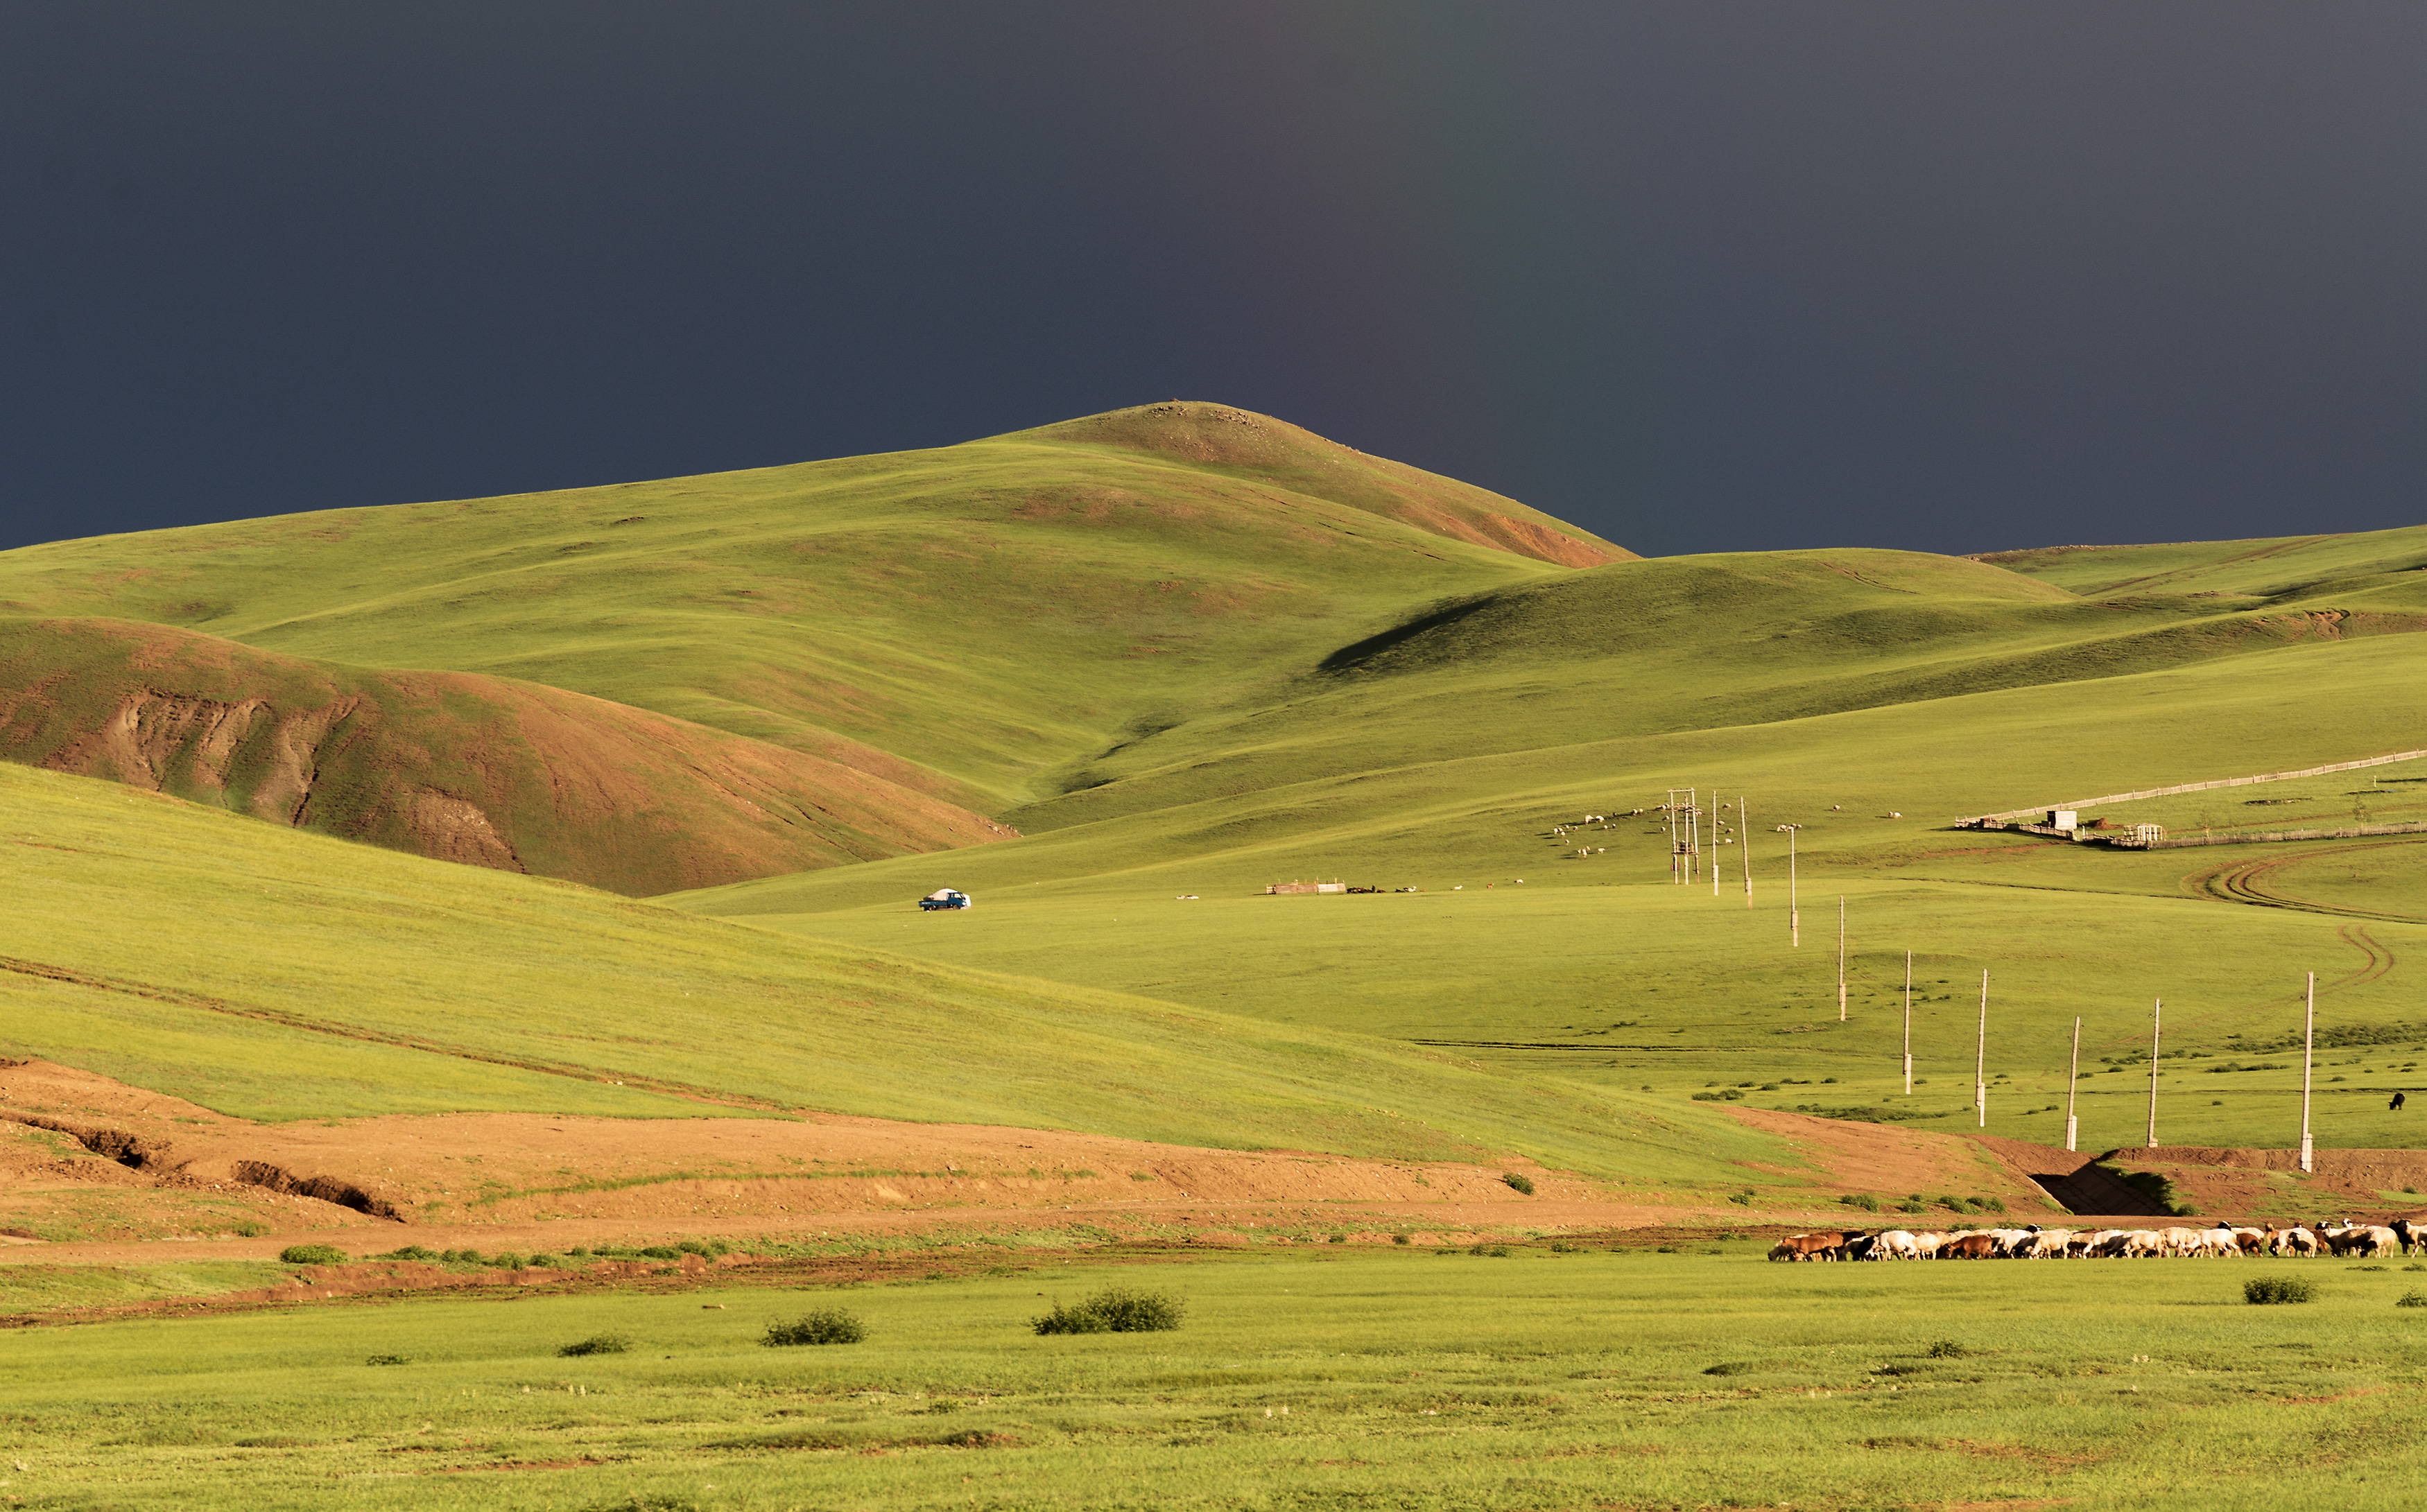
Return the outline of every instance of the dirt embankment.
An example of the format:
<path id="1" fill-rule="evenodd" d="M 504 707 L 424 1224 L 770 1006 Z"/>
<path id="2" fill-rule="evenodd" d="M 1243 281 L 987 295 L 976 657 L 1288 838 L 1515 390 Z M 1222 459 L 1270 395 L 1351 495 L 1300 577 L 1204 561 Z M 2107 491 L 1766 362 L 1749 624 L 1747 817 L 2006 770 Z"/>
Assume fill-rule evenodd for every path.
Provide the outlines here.
<path id="1" fill-rule="evenodd" d="M 1508 1222 L 1564 1222 L 1541 1215 L 1574 1206 L 1609 1224 L 1617 1203 L 1667 1212 L 1658 1197 L 1630 1196 L 1519 1161 L 1491 1164 L 1394 1162 L 1301 1151 L 1196 1148 L 1068 1132 L 979 1126 L 909 1124 L 836 1115 L 637 1120 L 487 1114 L 401 1116 L 262 1126 L 48 1062 L 0 1066 L 0 1229 L 131 1240 L 241 1233 L 247 1224 L 278 1229 L 376 1228 L 354 1244 L 436 1244 L 435 1231 L 531 1234 L 546 1227 L 579 1234 L 757 1232 L 895 1214 L 908 1221 L 982 1221 L 1047 1211 L 1113 1213 L 1292 1204 L 1507 1212 Z M 1501 1179 L 1507 1171 L 1530 1177 L 1537 1194 L 1526 1197 Z"/>

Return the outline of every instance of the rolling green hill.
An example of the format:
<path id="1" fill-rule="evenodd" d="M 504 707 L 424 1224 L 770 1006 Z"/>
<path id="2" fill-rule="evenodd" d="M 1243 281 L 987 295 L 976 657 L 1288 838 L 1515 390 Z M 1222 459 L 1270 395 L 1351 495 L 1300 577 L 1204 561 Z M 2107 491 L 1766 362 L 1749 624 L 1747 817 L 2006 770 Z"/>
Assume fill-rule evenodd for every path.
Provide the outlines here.
<path id="1" fill-rule="evenodd" d="M 506 500 L 401 506 L 64 544 L 0 556 L 18 757 L 81 772 L 131 772 L 93 743 L 134 699 L 172 693 L 234 708 L 257 685 L 276 729 L 296 710 L 376 709 L 327 765 L 330 829 L 421 846 L 366 797 L 346 808 L 348 760 L 376 757 L 381 781 L 456 797 L 476 775 L 530 869 L 641 891 L 662 882 L 687 842 L 746 880 L 667 895 L 650 928 L 770 981 L 755 951 L 858 1001 L 865 975 L 839 963 L 880 959 L 928 997 L 888 998 L 849 1020 L 862 1056 L 838 1070 L 779 1057 L 758 1071 L 667 1032 L 638 1035 L 664 1064 L 649 1075 L 719 1095 L 917 1117 L 955 1114 L 1214 1142 L 1381 1148 L 1355 1115 L 1281 1115 L 1256 1034 L 1378 1036 L 1702 1118 L 1697 1137 L 1718 1138 L 1695 1096 L 1969 1128 L 1969 1032 L 1986 968 L 1997 1021 L 1991 1132 L 2048 1141 L 2074 1018 L 2093 1062 L 2129 1060 L 2162 996 L 2184 1064 L 2169 1071 L 2170 1140 L 2283 1144 L 2289 1086 L 2256 1048 L 2282 1040 L 2303 972 L 2319 971 L 2337 1054 L 2355 1057 L 2325 1095 L 2338 1145 L 2415 1141 L 2380 1096 L 2427 1037 L 2412 1002 L 2416 953 L 2427 946 L 2427 867 L 2419 841 L 2128 853 L 1951 826 L 1962 816 L 2427 747 L 2427 530 L 2143 548 L 2061 548 L 1973 560 L 1854 548 L 1642 560 L 1494 496 L 1218 406 L 1159 405 L 958 447 Z M 609 1002 L 650 1000 L 620 966 L 624 946 L 586 943 L 573 957 L 518 925 L 524 953 L 598 979 L 589 1004 L 497 1027 L 537 982 L 501 967 L 446 977 L 432 999 L 504 1056 L 633 1069 L 583 1046 Z M 592 722 L 560 742 L 630 776 L 603 831 L 660 829 L 660 853 L 525 849 L 525 833 L 571 834 L 541 776 L 563 759 L 529 731 Z M 163 725 L 140 782 L 248 812 L 278 811 L 276 784 L 210 748 L 195 718 Z M 1696 788 L 1724 872 L 1674 886 L 1657 809 L 1672 789 Z M 1362 1038 L 1320 1097 L 1404 1107 L 1401 1054 Z M 710 759 L 777 771 L 799 815 L 723 815 Z M 2085 1141 L 2126 1144 L 2146 1114 L 2104 1067 L 2086 1084 Z M 1550 1094 L 1491 1138 L 1532 1128 L 1603 1170 L 1581 1132 L 1591 1117 Z M 1898 1076 L 1903 951 L 1920 974 L 1914 1096 Z M 1387 896 L 1262 898 L 1265 883 L 1340 876 Z M 907 905 L 939 885 L 979 896 L 968 915 L 920 916 Z M 1835 907 L 1847 900 L 1850 1010 L 1836 1016 Z M 322 916 L 308 955 L 333 959 L 364 919 Z M 1785 824 L 1795 829 L 1801 939 L 1785 920 Z M 91 940 L 77 971 L 149 981 Z M 1006 1046 L 1084 1072 L 988 1066 Z M 436 1034 L 432 1023 L 381 1008 L 380 1033 Z M 817 994 L 771 999 L 806 1034 Z M 1443 1109 L 1491 1099 L 1448 1083 L 1425 1084 Z M 2374 802 L 2321 786 L 2321 812 Z M 111 886 L 138 897 L 144 870 L 131 861 Z"/>
<path id="2" fill-rule="evenodd" d="M 689 916 L 550 880 L 454 866 L 305 834 L 91 779 L 0 765 L 0 827 L 9 857 L 12 904 L 0 927 L 0 1052 L 41 1055 L 245 1117 L 278 1119 L 473 1109 L 658 1117 L 806 1108 L 882 1117 L 1064 1129 L 1224 1147 L 1308 1147 L 1398 1159 L 1476 1159 L 1503 1149 L 1602 1176 L 1717 1183 L 1742 1179 L 1730 1157 L 1794 1164 L 1791 1153 L 1708 1111 L 1476 1066 L 1464 1057 L 1318 1029 L 1294 1030 L 1164 1001 L 913 960 L 886 951 L 826 945 Z"/>
<path id="3" fill-rule="evenodd" d="M 355 666 L 481 673 L 567 689 L 806 752 L 980 809 L 1056 791 L 1063 769 L 1162 721 L 1261 686 L 1273 665 L 1324 653 L 1403 617 L 1409 606 L 1562 571 L 1543 559 L 1602 562 L 1628 555 L 1494 495 L 1369 458 L 1276 421 L 1212 405 L 1158 406 L 952 447 L 536 496 L 343 511 L 42 545 L 0 555 L 0 613 L 130 618 L 187 627 L 267 650 Z"/>
<path id="4" fill-rule="evenodd" d="M 2376 531 L 2227 541 L 2110 546 L 2075 545 L 1988 553 L 1971 559 L 2038 577 L 2090 597 L 2158 594 L 2272 597 L 2334 586 L 2354 587 L 2367 580 L 2427 567 L 2427 528 L 2409 527 Z"/>

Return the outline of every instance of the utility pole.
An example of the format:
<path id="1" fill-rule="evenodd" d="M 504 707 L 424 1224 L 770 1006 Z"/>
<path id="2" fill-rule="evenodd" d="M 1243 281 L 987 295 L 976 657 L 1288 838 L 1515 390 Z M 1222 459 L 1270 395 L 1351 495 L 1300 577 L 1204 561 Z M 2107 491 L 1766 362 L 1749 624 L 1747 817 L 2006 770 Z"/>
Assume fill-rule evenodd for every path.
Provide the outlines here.
<path id="1" fill-rule="evenodd" d="M 1743 882 L 1746 905 L 1749 911 L 1753 907 L 1751 880 L 1750 867 L 1750 836 L 1752 832 L 1748 817 L 1749 802 L 1740 794 L 1738 807 L 1739 846 L 1742 853 Z"/>
<path id="2" fill-rule="evenodd" d="M 1985 1055 L 1985 1032 L 1988 1000 L 1989 972 L 1985 967 L 1982 971 L 1978 1038 L 1976 1042 L 1976 1107 L 1978 1114 L 1978 1127 L 1985 1128 L 1986 1116 Z"/>
<path id="3" fill-rule="evenodd" d="M 1912 972 L 1913 953 L 1909 949 L 1905 953 L 1903 1047 L 1902 1062 L 1905 1096 L 1911 1097 L 1913 1089 L 1913 1060 L 1911 1049 L 1912 1013 Z"/>
<path id="4" fill-rule="evenodd" d="M 2157 999 L 2153 1007 L 2152 1052 L 2150 1065 L 2147 1146 L 2153 1148 L 2157 1146 L 2157 1121 L 2159 1043 L 2161 1025 L 2162 999 Z"/>
<path id="5" fill-rule="evenodd" d="M 2077 1151 L 2077 1120 L 2076 1114 L 2078 1074 L 2078 1046 L 2081 1019 L 2077 1015 L 2074 1025 L 2073 1043 L 2069 1072 L 2065 1148 L 2069 1151 Z"/>
<path id="6" fill-rule="evenodd" d="M 2311 1129 L 2311 1081 L 2313 1063 L 2315 973 L 2307 973 L 2300 1164 L 2300 1169 L 2305 1173 L 2314 1170 L 2314 1150 Z"/>
<path id="7" fill-rule="evenodd" d="M 1840 1012 L 1840 1022 L 1847 1021 L 1847 989 L 1846 971 L 1847 928 L 1846 898 L 1841 894 L 1839 901 L 1839 935 L 1837 957 L 1837 1002 Z"/>
<path id="8" fill-rule="evenodd" d="M 1790 837 L 1790 942 L 1792 947 L 1800 947 L 1800 910 L 1798 906 L 1796 838 L 1800 826 L 1791 824 L 1785 827 Z"/>
<path id="9" fill-rule="evenodd" d="M 1712 808 L 1713 832 L 1712 838 L 1712 852 L 1709 869 L 1715 900 L 1720 897 L 1721 884 L 1720 853 L 1721 836 L 1724 826 L 1717 817 L 1722 806 L 1718 801 L 1715 788 Z"/>

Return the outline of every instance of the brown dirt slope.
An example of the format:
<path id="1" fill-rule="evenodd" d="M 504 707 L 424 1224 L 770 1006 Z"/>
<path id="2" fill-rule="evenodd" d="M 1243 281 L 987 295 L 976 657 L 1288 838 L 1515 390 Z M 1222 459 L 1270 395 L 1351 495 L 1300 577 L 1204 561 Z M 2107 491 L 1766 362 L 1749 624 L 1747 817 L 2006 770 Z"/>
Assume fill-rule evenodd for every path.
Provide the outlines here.
<path id="1" fill-rule="evenodd" d="M 469 673 L 370 671 L 285 656 L 193 631 L 112 619 L 0 619 L 0 758 L 124 783 L 308 829 L 437 858 L 551 876 L 637 896 L 871 859 L 969 846 L 1014 834 L 971 811 L 850 765 L 584 695 Z"/>
<path id="2" fill-rule="evenodd" d="M 1173 400 L 1066 421 L 1000 438 L 1117 447 L 1174 458 L 1186 463 L 1269 480 L 1296 493 L 1356 508 L 1447 537 L 1575 568 L 1638 559 L 1637 554 L 1488 490 L 1356 450 L 1279 419 L 1220 404 Z"/>

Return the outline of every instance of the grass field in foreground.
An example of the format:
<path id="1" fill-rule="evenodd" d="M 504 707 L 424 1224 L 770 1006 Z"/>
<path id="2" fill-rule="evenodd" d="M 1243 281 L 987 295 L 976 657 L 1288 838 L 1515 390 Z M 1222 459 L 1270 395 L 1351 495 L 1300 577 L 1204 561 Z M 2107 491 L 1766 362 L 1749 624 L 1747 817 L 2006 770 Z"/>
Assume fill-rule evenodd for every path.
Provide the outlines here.
<path id="1" fill-rule="evenodd" d="M 758 1290 L 309 1309 L 204 1320 L 141 1320 L 0 1334 L 0 1412 L 11 1424 L 3 1494 L 29 1507 L 542 1509 L 1252 1508 L 1899 1507 L 1960 1503 L 2202 1509 L 2411 1505 L 2426 1496 L 2427 1311 L 2393 1306 L 2427 1276 L 2323 1262 L 2083 1262 L 1778 1267 L 1740 1244 L 1718 1255 L 1377 1252 L 1113 1268 L 1058 1264 L 995 1277 L 804 1293 Z M 1109 1282 L 1165 1289 L 1187 1299 L 1178 1333 L 1034 1338 L 1024 1320 Z M 867 1323 L 867 1342 L 819 1348 L 760 1348 L 767 1322 L 838 1304 Z M 2242 1282 L 2277 1272 L 2315 1277 L 2323 1294 L 2306 1306 L 2243 1306 Z M 630 1338 L 630 1353 L 561 1359 L 558 1348 L 606 1332 Z"/>

